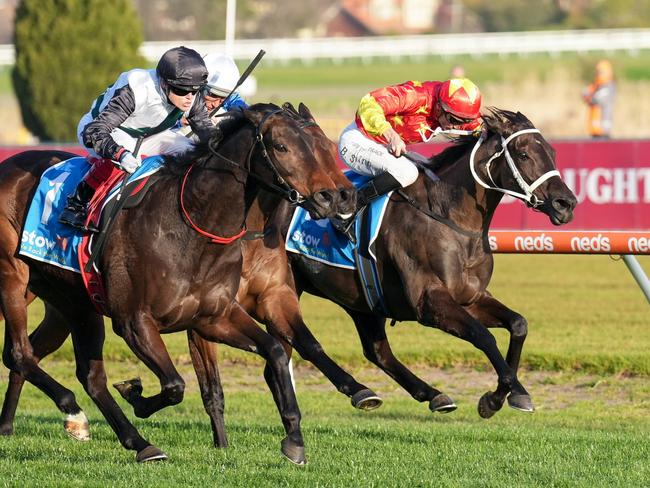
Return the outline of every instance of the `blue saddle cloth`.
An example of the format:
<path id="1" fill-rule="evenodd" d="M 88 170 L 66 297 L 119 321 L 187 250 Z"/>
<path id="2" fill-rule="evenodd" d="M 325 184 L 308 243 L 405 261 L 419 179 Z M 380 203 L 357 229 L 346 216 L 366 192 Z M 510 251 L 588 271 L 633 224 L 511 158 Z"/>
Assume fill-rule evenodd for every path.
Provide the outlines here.
<path id="1" fill-rule="evenodd" d="M 333 227 L 329 219 L 313 220 L 307 211 L 297 206 L 290 224 L 285 245 L 287 251 L 301 254 L 315 260 L 332 266 L 349 269 L 357 269 L 355 258 L 355 245 Z M 357 214 L 355 227 L 356 231 L 357 242 L 367 242 L 370 248 L 377 237 L 389 198 L 390 193 L 372 201 L 366 211 L 370 218 L 369 235 L 366 239 L 361 236 L 360 214 Z M 358 188 L 370 180 L 370 177 L 346 170 L 345 176 Z"/>
<path id="2" fill-rule="evenodd" d="M 91 168 L 85 157 L 75 157 L 52 166 L 44 172 L 31 203 L 24 226 L 19 254 L 75 272 L 80 272 L 79 256 L 78 251 L 83 235 L 81 230 L 59 223 L 58 219 L 67 202 L 67 197 L 74 192 L 78 183 Z M 161 156 L 146 158 L 128 181 L 134 181 L 152 174 L 160 169 L 164 161 Z M 116 187 L 107 199 L 111 199 L 118 192 Z"/>

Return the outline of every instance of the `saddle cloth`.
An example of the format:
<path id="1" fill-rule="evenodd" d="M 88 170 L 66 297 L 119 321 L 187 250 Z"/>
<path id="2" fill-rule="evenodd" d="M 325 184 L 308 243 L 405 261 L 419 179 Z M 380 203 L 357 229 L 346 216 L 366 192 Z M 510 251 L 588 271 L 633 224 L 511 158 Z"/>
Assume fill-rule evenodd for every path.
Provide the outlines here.
<path id="1" fill-rule="evenodd" d="M 94 234 L 85 234 L 81 230 L 59 223 L 58 219 L 67 202 L 67 197 L 74 192 L 78 183 L 91 168 L 85 157 L 75 157 L 52 166 L 44 172 L 31 203 L 23 229 L 19 254 L 46 263 L 81 274 L 87 287 L 95 285 L 96 290 L 89 290 L 90 295 L 99 311 L 103 312 L 95 300 L 102 300 L 104 293 L 99 272 L 96 268 L 89 274 L 83 272 L 83 268 L 89 257 Z M 146 158 L 142 164 L 130 178 L 124 194 L 129 195 L 124 208 L 137 204 L 154 181 L 153 175 L 159 171 L 164 161 L 161 156 Z M 121 173 L 119 177 L 98 188 L 90 204 L 91 221 L 100 223 L 102 214 L 113 204 L 118 192 L 118 186 L 124 177 Z"/>
<path id="2" fill-rule="evenodd" d="M 357 266 L 355 258 L 355 245 L 333 227 L 329 219 L 313 220 L 307 211 L 297 206 L 291 221 L 285 242 L 285 249 L 331 266 L 355 270 Z M 380 196 L 371 202 L 364 212 L 358 213 L 355 217 L 355 229 L 357 243 L 364 246 L 364 250 L 376 259 L 371 250 L 378 235 L 390 194 Z M 357 188 L 369 181 L 370 177 L 346 170 L 345 175 Z M 361 226 L 361 219 L 364 213 L 368 219 L 368 224 Z M 362 235 L 364 228 L 366 233 Z"/>

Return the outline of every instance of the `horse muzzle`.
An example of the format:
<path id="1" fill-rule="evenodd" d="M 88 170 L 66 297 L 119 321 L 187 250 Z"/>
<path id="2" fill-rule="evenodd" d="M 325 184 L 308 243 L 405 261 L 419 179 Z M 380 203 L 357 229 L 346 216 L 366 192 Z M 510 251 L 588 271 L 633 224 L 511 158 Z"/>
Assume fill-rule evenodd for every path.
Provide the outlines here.
<path id="1" fill-rule="evenodd" d="M 309 213 L 312 219 L 320 219 L 333 217 L 337 215 L 340 202 L 339 190 L 331 190 L 322 190 L 314 193 L 305 199 L 305 201 L 302 205 Z"/>
<path id="2" fill-rule="evenodd" d="M 573 211 L 577 203 L 576 197 L 572 194 L 565 196 L 547 200 L 538 208 L 548 215 L 549 218 L 552 223 L 557 226 L 569 223 L 573 218 Z"/>

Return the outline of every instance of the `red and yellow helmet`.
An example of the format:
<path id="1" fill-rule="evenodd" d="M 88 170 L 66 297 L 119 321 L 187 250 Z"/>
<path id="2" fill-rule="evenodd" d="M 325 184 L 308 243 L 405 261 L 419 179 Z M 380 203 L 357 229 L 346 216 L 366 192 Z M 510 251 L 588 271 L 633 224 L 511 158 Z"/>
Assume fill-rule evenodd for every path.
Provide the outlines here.
<path id="1" fill-rule="evenodd" d="M 482 97 L 478 88 L 473 82 L 466 78 L 455 78 L 446 81 L 441 85 L 439 93 L 439 102 L 443 110 L 463 119 L 475 119 L 480 116 L 480 112 Z"/>

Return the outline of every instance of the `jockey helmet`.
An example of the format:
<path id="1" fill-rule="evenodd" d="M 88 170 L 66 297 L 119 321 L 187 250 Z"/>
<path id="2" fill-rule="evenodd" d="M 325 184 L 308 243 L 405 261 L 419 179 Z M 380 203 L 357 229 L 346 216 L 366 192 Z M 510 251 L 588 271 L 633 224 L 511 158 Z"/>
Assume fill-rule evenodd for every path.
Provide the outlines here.
<path id="1" fill-rule="evenodd" d="M 482 98 L 479 89 L 473 82 L 466 78 L 455 78 L 446 81 L 440 86 L 439 97 L 439 103 L 444 111 L 463 119 L 477 119 L 480 115 L 480 111 Z"/>
<path id="2" fill-rule="evenodd" d="M 166 51 L 160 59 L 157 66 L 156 70 L 158 77 L 168 85 L 174 87 L 191 91 L 197 91 L 206 83 L 208 72 L 201 56 L 197 52 L 192 49 L 181 46 Z"/>
<path id="3" fill-rule="evenodd" d="M 219 97 L 226 97 L 235 87 L 240 77 L 239 71 L 232 57 L 225 54 L 217 53 L 204 56 L 204 61 L 209 73 L 206 88 L 208 95 Z"/>

